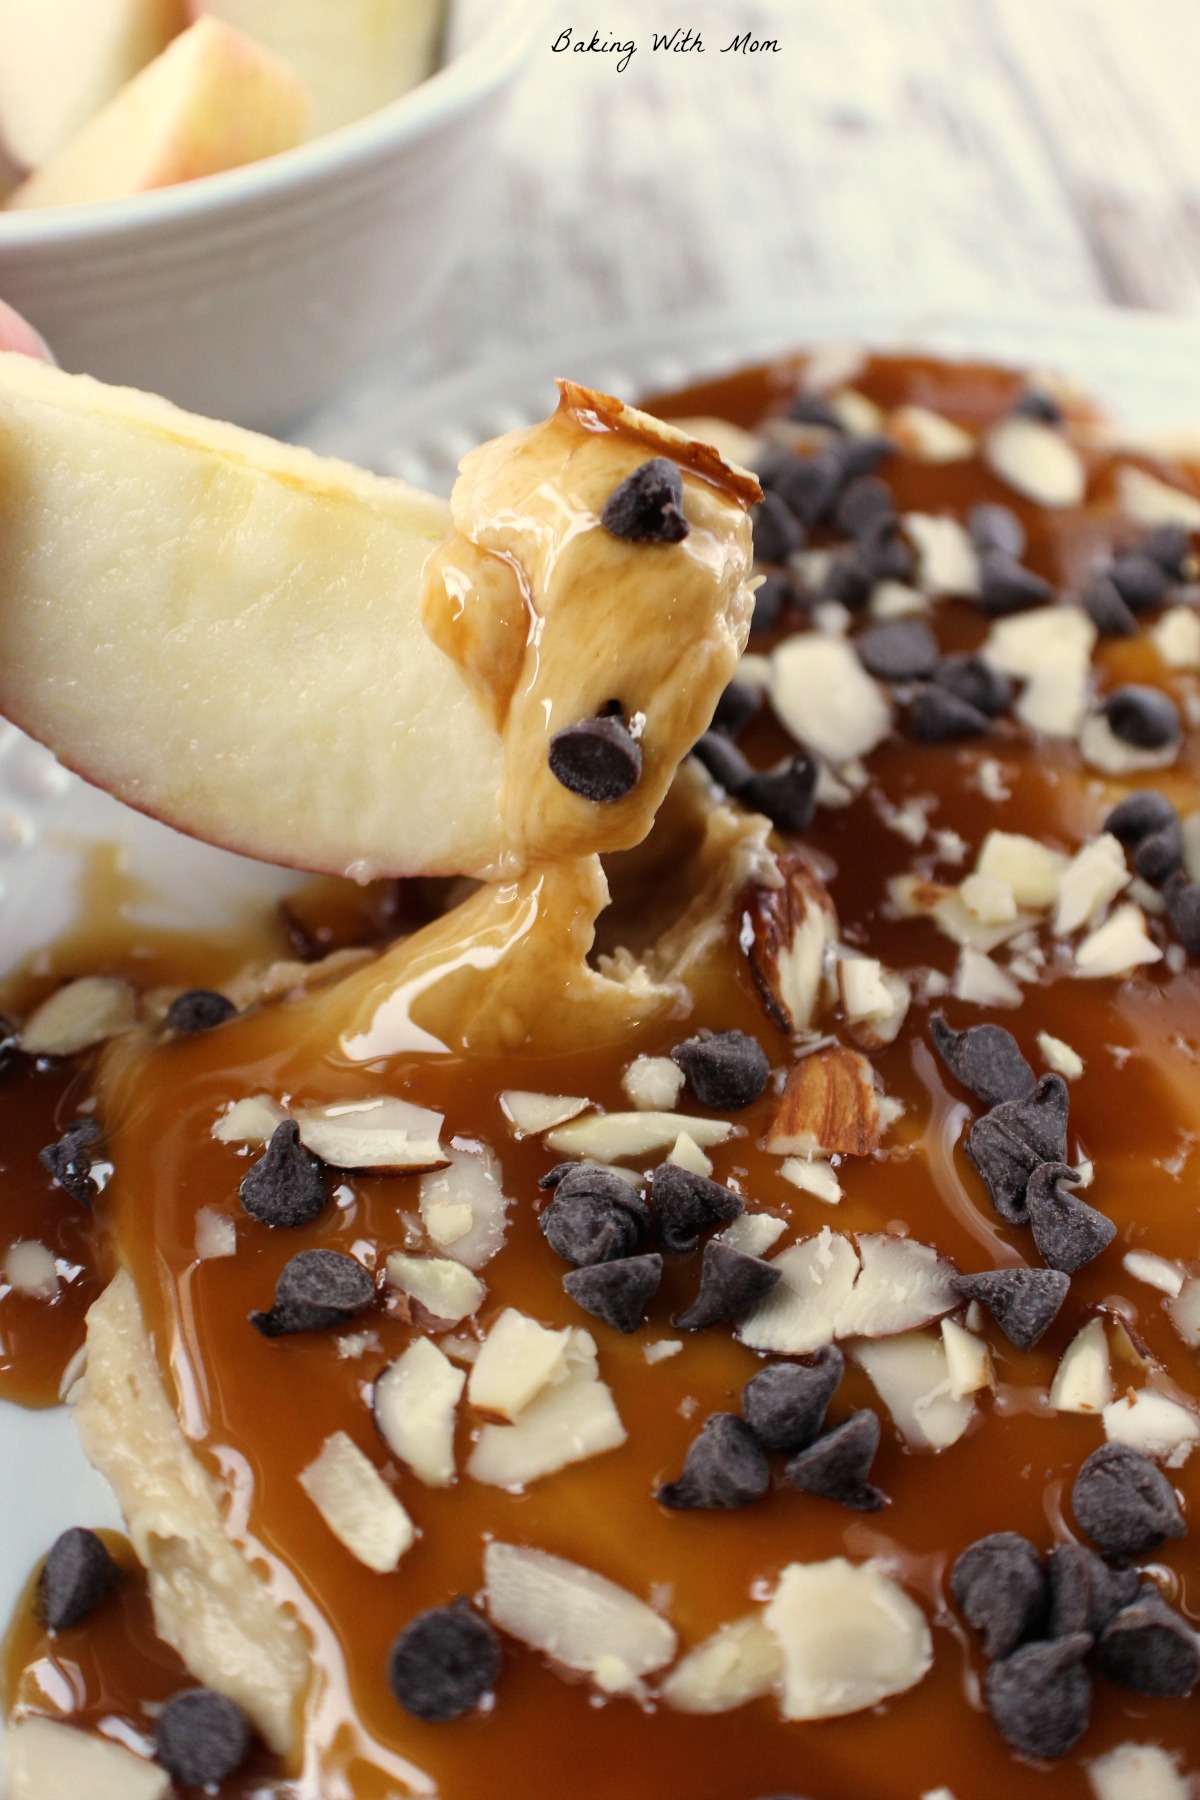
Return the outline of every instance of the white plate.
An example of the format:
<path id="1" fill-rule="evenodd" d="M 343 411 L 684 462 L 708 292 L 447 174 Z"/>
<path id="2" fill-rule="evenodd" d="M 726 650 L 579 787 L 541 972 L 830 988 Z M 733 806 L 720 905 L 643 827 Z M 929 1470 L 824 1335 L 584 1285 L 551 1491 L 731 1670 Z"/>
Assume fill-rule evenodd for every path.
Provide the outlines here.
<path id="1" fill-rule="evenodd" d="M 499 354 L 468 372 L 412 394 L 353 395 L 312 420 L 304 438 L 316 448 L 448 493 L 459 457 L 477 442 L 542 416 L 554 404 L 553 377 L 563 373 L 631 399 L 816 341 L 851 340 L 1060 369 L 1088 384 L 1123 420 L 1140 429 L 1200 424 L 1200 324 L 1108 311 L 900 318 L 881 309 L 796 309 L 743 323 L 728 318 L 621 334 L 606 342 L 561 343 L 516 359 Z M 155 889 L 154 914 L 186 926 L 219 923 L 253 898 L 277 896 L 291 879 L 279 871 L 192 842 L 112 801 L 59 768 L 47 752 L 0 722 L 0 968 L 10 968 L 34 947 L 52 941 L 74 918 L 74 884 L 89 843 L 118 841 L 131 869 Z M 6 1620 L 29 1570 L 59 1531 L 73 1524 L 120 1524 L 111 1496 L 80 1455 L 66 1413 L 32 1414 L 0 1404 L 0 1470 L 4 1470 L 0 1541 L 0 1615 Z"/>

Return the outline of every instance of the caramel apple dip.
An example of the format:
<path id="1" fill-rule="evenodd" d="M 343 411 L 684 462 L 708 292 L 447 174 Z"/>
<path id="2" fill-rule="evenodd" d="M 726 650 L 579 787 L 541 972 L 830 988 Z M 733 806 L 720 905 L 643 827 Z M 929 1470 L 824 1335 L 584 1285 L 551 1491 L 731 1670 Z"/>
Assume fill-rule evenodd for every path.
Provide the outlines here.
<path id="1" fill-rule="evenodd" d="M 564 382 L 556 415 L 468 456 L 450 504 L 88 382 L 0 357 L 0 707 L 98 785 L 211 841 L 322 874 L 250 925 L 199 938 L 130 924 L 116 878 L 94 879 L 81 930 L 10 982 L 0 1043 L 0 1386 L 24 1405 L 70 1404 L 83 1447 L 119 1497 L 126 1536 L 76 1527 L 45 1547 L 5 1641 L 5 1749 L 12 1800 L 155 1800 L 194 1793 L 271 1800 L 1197 1800 L 1200 1261 L 1194 1209 L 1200 937 L 1200 464 L 1126 437 L 1064 383 L 992 367 L 826 350 L 630 407 Z"/>

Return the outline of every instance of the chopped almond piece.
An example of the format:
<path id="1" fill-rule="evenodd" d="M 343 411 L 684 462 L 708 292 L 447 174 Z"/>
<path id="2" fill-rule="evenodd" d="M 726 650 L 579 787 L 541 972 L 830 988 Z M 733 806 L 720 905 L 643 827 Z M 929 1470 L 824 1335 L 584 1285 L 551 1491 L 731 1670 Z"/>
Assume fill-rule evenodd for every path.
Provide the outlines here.
<path id="1" fill-rule="evenodd" d="M 1109 1348 L 1103 1321 L 1098 1317 L 1090 1320 L 1075 1336 L 1064 1353 L 1052 1382 L 1049 1395 L 1050 1406 L 1056 1411 L 1085 1414 L 1100 1414 L 1112 1399 L 1112 1381 Z"/>
<path id="2" fill-rule="evenodd" d="M 865 1710 L 891 1695 L 904 1692 L 924 1678 L 933 1663 L 932 1640 L 924 1615 L 909 1597 L 876 1563 L 854 1564 L 841 1557 L 813 1564 L 793 1563 L 782 1571 L 775 1594 L 765 1610 L 764 1622 L 780 1643 L 784 1661 L 781 1707 L 784 1719 L 803 1720 L 836 1717 Z"/>
<path id="3" fill-rule="evenodd" d="M 1097 978 L 1126 974 L 1139 965 L 1156 963 L 1162 960 L 1163 952 L 1151 939 L 1146 928 L 1145 916 L 1136 904 L 1128 904 L 1120 907 L 1079 945 L 1075 957 L 1076 974 L 1084 977 Z"/>
<path id="4" fill-rule="evenodd" d="M 792 1066 L 766 1141 L 766 1149 L 775 1154 L 806 1156 L 842 1154 L 865 1156 L 878 1147 L 881 1135 L 878 1102 L 871 1065 L 862 1055 L 834 1045 L 813 1052 Z"/>
<path id="5" fill-rule="evenodd" d="M 552 1331 L 510 1306 L 495 1321 L 472 1368 L 466 1393 L 473 1408 L 512 1423 L 541 1390 L 566 1374 L 565 1354 L 571 1336 L 568 1329 Z"/>
<path id="6" fill-rule="evenodd" d="M 777 861 L 783 884 L 775 888 L 755 883 L 743 896 L 740 940 L 745 949 L 751 973 L 767 1013 L 783 1031 L 794 1032 L 809 1028 L 816 1014 L 828 950 L 836 935 L 836 918 L 828 894 L 799 857 L 782 855 Z"/>
<path id="7" fill-rule="evenodd" d="M 681 1659 L 661 1683 L 660 1696 L 669 1705 L 685 1713 L 712 1714 L 732 1710 L 773 1690 L 783 1675 L 783 1654 L 778 1640 L 756 1613 L 721 1626 L 715 1633 Z"/>
<path id="8" fill-rule="evenodd" d="M 685 1081 L 684 1073 L 670 1057 L 640 1056 L 633 1061 L 624 1072 L 621 1083 L 623 1090 L 637 1109 L 651 1111 L 669 1111 L 676 1105 Z"/>
<path id="9" fill-rule="evenodd" d="M 422 1257 L 395 1251 L 387 1259 L 387 1275 L 390 1283 L 419 1304 L 432 1317 L 454 1325 L 477 1311 L 485 1294 L 484 1285 L 474 1273 L 459 1262 L 448 1258 Z"/>
<path id="10" fill-rule="evenodd" d="M 1103 1408 L 1103 1420 L 1106 1437 L 1111 1442 L 1124 1444 L 1173 1468 L 1184 1464 L 1200 1437 L 1200 1420 L 1193 1411 L 1157 1391 L 1147 1388 L 1135 1393 L 1123 1395 Z"/>
<path id="11" fill-rule="evenodd" d="M 523 1090 L 506 1090 L 500 1094 L 500 1104 L 517 1137 L 544 1132 L 573 1118 L 587 1109 L 591 1102 L 585 1098 L 553 1095 Z"/>
<path id="12" fill-rule="evenodd" d="M 365 1566 L 379 1573 L 392 1572 L 415 1540 L 415 1530 L 403 1506 L 371 1462 L 344 1431 L 329 1436 L 317 1457 L 300 1475 L 299 1481 L 336 1538 Z"/>
<path id="13" fill-rule="evenodd" d="M 661 1616 L 627 1590 L 588 1569 L 537 1549 L 492 1541 L 483 1552 L 487 1608 L 496 1627 L 566 1668 L 593 1678 L 604 1672 L 606 1691 L 635 1691 L 641 1678 L 670 1663 L 676 1653 L 676 1633 Z"/>
<path id="14" fill-rule="evenodd" d="M 1063 854 L 1027 835 L 994 830 L 985 837 L 977 862 L 977 873 L 1005 881 L 1009 886 L 1019 907 L 1041 911 L 1053 906 L 1058 898 L 1061 882 L 1069 862 Z"/>

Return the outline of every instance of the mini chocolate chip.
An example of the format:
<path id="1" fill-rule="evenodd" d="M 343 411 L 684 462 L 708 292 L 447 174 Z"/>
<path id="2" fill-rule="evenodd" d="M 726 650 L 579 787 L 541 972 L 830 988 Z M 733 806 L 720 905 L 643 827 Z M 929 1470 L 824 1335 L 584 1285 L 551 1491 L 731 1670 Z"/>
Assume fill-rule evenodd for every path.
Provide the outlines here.
<path id="1" fill-rule="evenodd" d="M 38 1160 L 57 1184 L 79 1204 L 91 1207 L 100 1189 L 90 1173 L 94 1152 L 102 1140 L 101 1126 L 94 1118 L 84 1116 L 74 1120 L 56 1143 L 45 1147 L 38 1152 Z"/>
<path id="2" fill-rule="evenodd" d="M 1190 880 L 1180 871 L 1168 877 L 1163 887 L 1163 893 L 1171 926 L 1178 940 L 1189 955 L 1200 956 L 1200 886 Z"/>
<path id="3" fill-rule="evenodd" d="M 750 779 L 753 772 L 750 764 L 728 737 L 713 729 L 701 737 L 694 746 L 691 753 L 714 780 L 729 794 L 737 795 Z"/>
<path id="4" fill-rule="evenodd" d="M 632 736 L 621 718 L 609 715 L 582 720 L 563 728 L 551 737 L 549 747 L 549 765 L 555 778 L 571 792 L 595 804 L 614 803 L 624 798 L 633 790 L 641 776 L 643 759 L 640 745 Z"/>
<path id="5" fill-rule="evenodd" d="M 625 1259 L 633 1252 L 639 1236 L 637 1221 L 627 1209 L 603 1196 L 569 1193 L 555 1199 L 540 1215 L 540 1227 L 554 1253 L 578 1269 Z"/>
<path id="6" fill-rule="evenodd" d="M 1102 636 L 1117 637 L 1133 637 L 1137 631 L 1137 621 L 1111 578 L 1102 571 L 1094 571 L 1087 581 L 1080 596 L 1082 606 Z"/>
<path id="7" fill-rule="evenodd" d="M 450 1604 L 419 1613 L 396 1638 L 388 1659 L 388 1682 L 397 1701 L 410 1715 L 428 1722 L 446 1722 L 470 1713 L 495 1686 L 500 1672 L 500 1645 L 496 1633 L 463 1597 Z"/>
<path id="8" fill-rule="evenodd" d="M 1072 1488 L 1072 1503 L 1079 1526 L 1103 1553 L 1116 1557 L 1131 1557 L 1151 1551 L 1168 1539 L 1182 1538 L 1187 1530 L 1170 1482 L 1149 1458 L 1125 1444 L 1105 1443 L 1089 1456 L 1079 1470 Z"/>
<path id="9" fill-rule="evenodd" d="M 827 429 L 839 435 L 843 433 L 843 424 L 838 414 L 827 398 L 817 393 L 799 393 L 789 407 L 787 417 L 794 422 Z"/>
<path id="10" fill-rule="evenodd" d="M 1182 581 L 1187 574 L 1191 555 L 1191 539 L 1187 528 L 1179 524 L 1167 522 L 1151 529 L 1143 539 L 1139 549 L 1150 558 L 1174 581 Z"/>
<path id="11" fill-rule="evenodd" d="M 1107 571 L 1110 579 L 1131 611 L 1135 614 L 1161 605 L 1166 597 L 1169 585 L 1168 576 L 1156 560 L 1142 551 L 1132 550 L 1121 553 L 1113 559 Z"/>
<path id="12" fill-rule="evenodd" d="M 1082 1545 L 1068 1542 L 1052 1548 L 1047 1561 L 1047 1577 L 1050 1599 L 1047 1635 L 1060 1638 L 1081 1631 L 1097 1637 L 1112 1617 L 1137 1596 L 1141 1576 L 1136 1569 L 1110 1569 L 1095 1552 Z"/>
<path id="13" fill-rule="evenodd" d="M 1013 414 L 1033 419 L 1039 422 L 1053 425 L 1062 424 L 1064 416 L 1061 406 L 1057 399 L 1045 389 L 1029 385 L 1014 401 L 1010 410 Z"/>
<path id="14" fill-rule="evenodd" d="M 633 1333 L 642 1324 L 647 1303 L 661 1282 L 663 1262 L 661 1254 L 651 1253 L 597 1263 L 572 1270 L 563 1277 L 563 1288 L 584 1311 L 622 1333 Z"/>
<path id="15" fill-rule="evenodd" d="M 778 831 L 795 835 L 805 832 L 811 824 L 816 808 L 816 791 L 820 767 L 815 757 L 802 753 L 793 756 L 770 770 L 756 772 L 738 789 L 737 796 L 748 809 L 764 814 Z"/>
<path id="16" fill-rule="evenodd" d="M 684 1072 L 691 1092 L 701 1104 L 718 1110 L 735 1111 L 748 1106 L 763 1092 L 769 1077 L 769 1062 L 757 1039 L 738 1030 L 706 1036 L 696 1036 L 680 1043 L 671 1052 L 671 1057 Z"/>
<path id="17" fill-rule="evenodd" d="M 845 481 L 872 474 L 895 454 L 896 446 L 892 439 L 880 434 L 872 434 L 865 436 L 846 438 L 834 448 L 833 453 L 840 463 Z"/>
<path id="18" fill-rule="evenodd" d="M 661 1504 L 672 1509 L 737 1509 L 761 1499 L 768 1489 L 771 1474 L 765 1453 L 748 1425 L 734 1414 L 720 1413 L 711 1416 L 687 1451 L 682 1473 L 677 1480 L 661 1485 L 656 1496 Z"/>
<path id="19" fill-rule="evenodd" d="M 239 1186 L 239 1198 L 246 1211 L 265 1225 L 276 1227 L 298 1227 L 317 1217 L 328 1201 L 320 1161 L 303 1148 L 299 1140 L 299 1126 L 294 1120 L 286 1119 L 277 1126 L 263 1155 L 251 1168 Z"/>
<path id="20" fill-rule="evenodd" d="M 1181 731 L 1179 713 L 1174 701 L 1160 689 L 1138 684 L 1130 684 L 1118 688 L 1107 696 L 1100 708 L 1114 736 L 1132 746 L 1149 750 L 1162 749 L 1178 741 Z"/>
<path id="21" fill-rule="evenodd" d="M 994 1024 L 985 1024 L 958 1031 L 952 1029 L 941 1013 L 935 1013 L 929 1020 L 929 1034 L 940 1057 L 957 1080 L 989 1107 L 1011 1101 L 1022 1101 L 1032 1094 L 1037 1083 L 1034 1072 L 1010 1032 Z"/>
<path id="22" fill-rule="evenodd" d="M 1053 598 L 1054 590 L 1051 583 L 1002 552 L 993 550 L 985 553 L 981 559 L 981 575 L 980 598 L 984 610 L 991 616 L 1002 616 L 1033 606 L 1046 604 Z"/>
<path id="23" fill-rule="evenodd" d="M 915 555 L 896 518 L 881 517 L 857 538 L 857 555 L 874 583 L 887 580 L 909 583 L 917 570 Z"/>
<path id="24" fill-rule="evenodd" d="M 687 537 L 690 528 L 682 509 L 683 487 L 679 468 L 667 458 L 656 457 L 639 466 L 614 490 L 601 512 L 601 523 L 610 534 L 627 542 L 675 544 Z"/>
<path id="25" fill-rule="evenodd" d="M 941 684 L 926 686 L 916 694 L 906 711 L 905 726 L 910 735 L 919 742 L 938 744 L 952 742 L 985 734 L 991 728 L 988 716 Z"/>
<path id="26" fill-rule="evenodd" d="M 1136 847 L 1133 857 L 1134 871 L 1144 880 L 1154 886 L 1160 886 L 1182 866 L 1184 850 L 1182 833 L 1179 823 L 1173 820 L 1168 826 L 1143 838 Z"/>
<path id="27" fill-rule="evenodd" d="M 817 524 L 830 512 L 843 485 L 845 477 L 841 461 L 831 450 L 803 458 L 792 458 L 773 483 L 773 489 L 804 526 L 811 527 Z"/>
<path id="28" fill-rule="evenodd" d="M 965 1299 L 980 1301 L 992 1315 L 1006 1336 L 1018 1349 L 1028 1349 L 1038 1342 L 1059 1312 L 1069 1290 L 1069 1276 L 1059 1270 L 1015 1267 L 958 1277 L 955 1285 Z"/>
<path id="29" fill-rule="evenodd" d="M 863 606 L 874 588 L 876 576 L 859 552 L 849 551 L 834 557 L 825 572 L 820 587 L 820 598 L 824 601 L 833 601 L 852 609 Z"/>
<path id="30" fill-rule="evenodd" d="M 981 656 L 960 651 L 943 658 L 934 676 L 935 682 L 972 708 L 990 718 L 1000 717 L 1010 709 L 1013 696 L 1012 683 Z"/>
<path id="31" fill-rule="evenodd" d="M 199 988 L 185 991 L 173 1000 L 166 1013 L 165 1022 L 167 1028 L 179 1035 L 190 1035 L 213 1029 L 236 1015 L 238 1009 L 227 996 L 214 990 Z"/>
<path id="32" fill-rule="evenodd" d="M 968 531 L 977 550 L 981 553 L 997 551 L 1018 561 L 1024 553 L 1027 541 L 1025 529 L 1018 515 L 1009 507 L 996 503 L 978 503 L 970 509 L 967 522 Z"/>
<path id="33" fill-rule="evenodd" d="M 748 724 L 758 713 L 762 704 L 761 690 L 749 684 L 740 682 L 735 679 L 726 686 L 717 704 L 709 730 L 719 733 L 728 739 L 736 740 Z"/>
<path id="34" fill-rule="evenodd" d="M 1066 1157 L 1069 1093 L 1061 1075 L 1044 1075 L 1027 1098 L 1000 1103 L 972 1125 L 965 1142 L 966 1153 L 983 1178 L 998 1214 L 1010 1223 L 1027 1223 L 1028 1215 L 1025 1199 L 1029 1177 L 1042 1162 L 1065 1163 Z"/>
<path id="35" fill-rule="evenodd" d="M 268 1337 L 323 1329 L 344 1324 L 367 1309 L 375 1300 L 375 1287 L 371 1275 L 355 1258 L 327 1249 L 311 1249 L 296 1254 L 284 1265 L 276 1284 L 274 1303 L 271 1310 L 251 1312 L 248 1319 L 261 1334 Z"/>
<path id="36" fill-rule="evenodd" d="M 691 1306 L 672 1320 L 677 1329 L 691 1331 L 703 1329 L 745 1313 L 774 1289 L 781 1277 L 781 1270 L 762 1260 L 742 1252 L 711 1238 L 704 1249 L 699 1291 Z"/>
<path id="37" fill-rule="evenodd" d="M 1030 1758 L 1047 1759 L 1061 1757 L 1083 1736 L 1089 1722 L 1093 1684 L 1082 1662 L 1093 1642 L 1086 1633 L 1057 1640 L 1026 1644 L 988 1669 L 983 1687 L 988 1710 L 1000 1733 L 1011 1747 Z"/>
<path id="38" fill-rule="evenodd" d="M 989 1661 L 1008 1656 L 1024 1640 L 1040 1633 L 1048 1608 L 1047 1585 L 1039 1555 L 1031 1541 L 1013 1532 L 996 1532 L 973 1542 L 956 1560 L 949 1575 L 952 1595 L 968 1623 L 980 1634 L 985 1655 Z"/>
<path id="39" fill-rule="evenodd" d="M 896 514 L 895 501 L 890 487 L 876 475 L 864 475 L 852 480 L 841 495 L 835 511 L 835 521 L 838 528 L 847 535 L 856 538 L 872 533 L 882 521 L 894 521 Z"/>
<path id="40" fill-rule="evenodd" d="M 251 1735 L 250 1723 L 240 1707 L 226 1696 L 204 1688 L 194 1688 L 175 1694 L 162 1708 L 155 1723 L 156 1758 L 176 1784 L 197 1787 L 215 1786 L 233 1774 L 243 1763 L 250 1749 Z"/>
<path id="41" fill-rule="evenodd" d="M 821 1432 L 827 1408 L 842 1379 L 845 1366 L 843 1353 L 831 1344 L 815 1352 L 810 1363 L 776 1363 L 765 1366 L 742 1387 L 742 1410 L 758 1438 L 767 1448 L 792 1454 L 814 1443 Z"/>
<path id="42" fill-rule="evenodd" d="M 768 491 L 751 512 L 754 558 L 759 563 L 784 564 L 793 553 L 803 548 L 805 541 L 805 530 L 799 519 L 779 493 Z"/>
<path id="43" fill-rule="evenodd" d="M 1026 1203 L 1034 1239 L 1039 1253 L 1049 1268 L 1071 1274 L 1101 1254 L 1115 1238 L 1116 1228 L 1112 1220 L 1070 1192 L 1066 1184 L 1080 1179 L 1077 1172 L 1063 1164 L 1046 1163 L 1033 1170 L 1027 1186 Z"/>
<path id="44" fill-rule="evenodd" d="M 1152 789 L 1141 789 L 1129 795 L 1110 811 L 1103 823 L 1103 830 L 1117 837 L 1120 842 L 1127 847 L 1139 844 L 1146 838 L 1178 824 L 1178 816 L 1174 807 L 1163 795 Z"/>
<path id="45" fill-rule="evenodd" d="M 916 618 L 902 618 L 877 625 L 865 632 L 855 643 L 854 648 L 867 671 L 880 680 L 894 682 L 926 679 L 934 675 L 939 663 L 940 652 L 936 637 L 926 622 Z"/>
<path id="46" fill-rule="evenodd" d="M 38 1578 L 35 1603 L 37 1616 L 46 1627 L 55 1631 L 69 1629 L 87 1617 L 121 1579 L 121 1570 L 98 1535 L 88 1528 L 67 1529 L 57 1538 L 47 1556 Z"/>
<path id="47" fill-rule="evenodd" d="M 1103 1630 L 1095 1649 L 1096 1666 L 1108 1679 L 1133 1692 L 1147 1697 L 1180 1697 L 1190 1693 L 1200 1678 L 1200 1651 L 1196 1634 L 1181 1616 L 1164 1602 L 1156 1588 L 1146 1585 L 1137 1600 L 1117 1613 Z"/>
<path id="48" fill-rule="evenodd" d="M 800 1491 L 833 1500 L 855 1511 L 876 1512 L 888 1504 L 887 1496 L 866 1480 L 880 1441 L 880 1421 L 871 1409 L 862 1409 L 823 1435 L 788 1461 L 785 1470 L 787 1481 Z"/>
<path id="49" fill-rule="evenodd" d="M 664 1249 L 676 1255 L 694 1251 L 700 1233 L 719 1222 L 732 1220 L 744 1212 L 745 1202 L 741 1197 L 715 1181 L 668 1161 L 654 1169 L 651 1179 L 651 1197 L 659 1235 Z"/>

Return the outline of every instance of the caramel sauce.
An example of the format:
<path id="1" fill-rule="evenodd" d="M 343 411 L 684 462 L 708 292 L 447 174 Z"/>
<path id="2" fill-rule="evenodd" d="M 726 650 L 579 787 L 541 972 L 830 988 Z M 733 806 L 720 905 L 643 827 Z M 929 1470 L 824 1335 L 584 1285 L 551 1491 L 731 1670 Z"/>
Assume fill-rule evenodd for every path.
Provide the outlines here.
<path id="1" fill-rule="evenodd" d="M 510 1304 L 552 1326 L 593 1324 L 571 1304 L 537 1224 L 537 1177 L 557 1159 L 536 1139 L 514 1140 L 497 1098 L 508 1087 L 577 1094 L 623 1111 L 620 1072 L 636 1053 L 663 1053 L 698 1026 L 752 1031 L 781 1068 L 790 1046 L 765 1016 L 739 949 L 736 913 L 693 982 L 694 1010 L 656 1010 L 625 1034 L 546 1049 L 535 1028 L 502 1047 L 400 1053 L 366 1064 L 350 1059 L 320 996 L 264 1008 L 201 1038 L 122 1044 L 104 1073 L 104 1113 L 115 1170 L 99 1208 L 109 1248 L 134 1272 L 163 1377 L 196 1455 L 230 1490 L 230 1530 L 277 1570 L 318 1647 L 320 1702 L 311 1711 L 304 1769 L 275 1767 L 269 1793 L 305 1800 L 379 1800 L 405 1790 L 455 1800 L 753 1800 L 785 1792 L 819 1800 L 911 1800 L 943 1785 L 959 1800 L 1091 1800 L 1086 1762 L 1127 1739 L 1164 1744 L 1190 1770 L 1200 1769 L 1200 1716 L 1190 1700 L 1141 1700 L 1098 1679 L 1091 1727 L 1077 1751 L 1051 1768 L 1013 1757 L 980 1707 L 981 1658 L 947 1601 L 946 1574 L 956 1554 L 985 1531 L 1019 1530 L 1044 1550 L 1071 1537 L 1070 1482 L 1103 1433 L 1098 1420 L 1051 1413 L 1045 1394 L 1064 1347 L 1096 1307 L 1119 1313 L 1168 1379 L 1194 1395 L 1197 1371 L 1154 1290 L 1131 1281 L 1121 1259 L 1134 1246 L 1196 1265 L 1195 1153 L 1200 974 L 1156 967 L 1124 982 L 1068 979 L 1051 962 L 1020 1008 L 998 1016 L 1040 1070 L 1039 1030 L 1073 1044 L 1087 1065 L 1071 1089 L 1070 1157 L 1096 1164 L 1089 1200 L 1118 1224 L 1114 1245 L 1074 1277 L 1066 1305 L 1040 1345 L 1020 1354 L 989 1328 L 999 1383 L 965 1438 L 940 1454 L 905 1449 L 864 1375 L 851 1365 L 829 1417 L 875 1405 L 885 1423 L 872 1475 L 892 1504 L 869 1519 L 777 1484 L 766 1500 L 742 1513 L 668 1513 L 653 1498 L 711 1411 L 737 1409 L 739 1389 L 762 1362 L 721 1327 L 686 1339 L 682 1355 L 649 1366 L 643 1352 L 695 1292 L 700 1258 L 671 1258 L 645 1327 L 630 1339 L 594 1325 L 601 1367 L 629 1436 L 624 1446 L 509 1494 L 466 1479 L 435 1492 L 391 1463 L 370 1419 L 369 1383 L 412 1339 L 415 1327 L 383 1301 L 350 1328 L 375 1334 L 363 1357 L 339 1358 L 332 1332 L 265 1341 L 246 1324 L 291 1255 L 317 1245 L 351 1251 L 376 1268 L 406 1243 L 418 1196 L 413 1178 L 333 1177 L 336 1199 L 309 1227 L 273 1232 L 242 1213 L 235 1192 L 253 1154 L 213 1140 L 210 1126 L 229 1100 L 264 1090 L 298 1104 L 396 1093 L 445 1112 L 444 1140 L 485 1141 L 500 1158 L 511 1207 L 506 1245 L 487 1267 L 483 1326 Z M 921 1685 L 866 1714 L 810 1725 L 782 1724 L 773 1700 L 707 1719 L 598 1695 L 507 1640 L 494 1707 L 451 1725 L 423 1725 L 403 1715 L 388 1691 L 385 1663 L 393 1637 L 418 1611 L 479 1590 L 487 1536 L 561 1553 L 664 1605 L 685 1649 L 753 1607 L 788 1561 L 879 1555 L 914 1590 L 934 1623 L 935 1665 Z M 806 841 L 828 867 L 842 937 L 898 968 L 952 969 L 956 951 L 930 922 L 887 916 L 887 879 L 916 868 L 957 882 L 993 825 L 1075 849 L 1129 785 L 1083 774 L 1073 745 L 1029 744 L 1004 723 L 983 742 L 937 749 L 892 738 L 871 756 L 872 787 L 843 809 L 822 809 Z M 960 1143 L 975 1106 L 948 1080 L 928 1045 L 926 1007 L 916 1000 L 897 1043 L 870 1056 L 885 1089 L 906 1107 L 877 1156 L 841 1161 L 844 1201 L 833 1209 L 795 1191 L 758 1147 L 774 1106 L 770 1093 L 736 1118 L 742 1133 L 711 1152 L 716 1174 L 796 1232 L 908 1230 L 970 1270 L 1035 1259 L 1029 1232 L 1000 1222 Z M 9 1707 L 124 1721 L 135 1738 L 179 1671 L 150 1647 L 140 1586 L 132 1579 L 69 1647 L 19 1622 L 4 1668 Z M 901 509 L 946 510 L 993 498 L 1019 510 L 1031 531 L 1030 565 L 1063 583 L 1117 535 L 1108 512 L 1109 457 L 1096 453 L 1089 505 L 1053 518 L 1019 502 L 975 461 L 938 467 L 894 459 L 885 472 Z M 371 1574 L 334 1540 L 296 1481 L 332 1431 L 344 1429 L 393 1482 L 422 1534 L 394 1575 Z M 887 406 L 908 398 L 976 424 L 1009 405 L 1018 380 L 994 371 L 877 358 L 855 385 Z M 780 407 L 795 378 L 764 370 L 655 403 L 676 417 L 708 412 L 750 425 Z M 1200 1499 L 1200 1455 L 1173 1474 L 1193 1533 L 1147 1562 L 1174 1603 L 1200 1622 L 1195 1546 Z M 969 849 L 962 865 L 939 864 L 929 842 L 916 849 L 887 826 L 877 794 L 894 806 L 929 797 L 933 829 L 959 832 Z M 237 1221 L 237 1255 L 197 1261 L 194 1214 L 207 1205 Z M 1141 641 L 1100 647 L 1101 684 L 1162 671 Z M 971 646 L 984 634 L 977 610 L 942 604 L 934 616 L 943 648 Z M 742 741 L 756 763 L 769 765 L 791 746 L 764 713 Z M 1191 808 L 1197 789 L 1196 749 L 1153 782 Z M 999 761 L 1012 797 L 1001 806 L 983 800 L 976 775 L 984 757 Z M 1144 1382 L 1134 1351 L 1113 1366 L 1118 1389 Z M 955 1026 L 994 1016 L 950 1000 L 944 1006 Z M 35 1674 L 70 1654 L 76 1686 Z M 457 1445 L 461 1472 L 473 1422 L 464 1403 Z M 0 1095 L 0 1117 L 26 1103 L 20 1084 Z M 1168 683 L 1183 698 L 1196 684 L 1178 675 Z"/>

